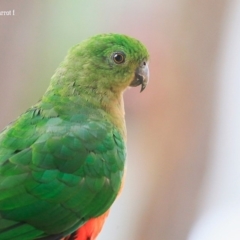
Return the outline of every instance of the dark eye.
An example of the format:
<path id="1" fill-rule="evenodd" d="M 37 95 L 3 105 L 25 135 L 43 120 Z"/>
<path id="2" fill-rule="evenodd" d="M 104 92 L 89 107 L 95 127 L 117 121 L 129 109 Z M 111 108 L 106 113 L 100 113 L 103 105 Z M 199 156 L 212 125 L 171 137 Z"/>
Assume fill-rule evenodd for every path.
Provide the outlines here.
<path id="1" fill-rule="evenodd" d="M 112 57 L 113 59 L 116 64 L 121 64 L 125 62 L 125 54 L 121 52 L 116 52 L 114 53 L 113 53 Z"/>

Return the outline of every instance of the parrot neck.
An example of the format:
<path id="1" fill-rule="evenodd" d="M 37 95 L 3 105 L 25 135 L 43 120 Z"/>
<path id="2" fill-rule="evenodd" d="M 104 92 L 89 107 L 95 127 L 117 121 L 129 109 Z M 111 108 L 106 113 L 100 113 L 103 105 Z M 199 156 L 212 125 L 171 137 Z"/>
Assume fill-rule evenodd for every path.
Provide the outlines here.
<path id="1" fill-rule="evenodd" d="M 42 99 L 42 103 L 46 102 L 50 102 L 54 105 L 56 105 L 58 109 L 62 109 L 67 108 L 70 106 L 77 112 L 81 111 L 81 108 L 87 106 L 93 109 L 102 109 L 106 114 L 106 118 L 111 121 L 122 134 L 122 136 L 126 139 L 125 113 L 124 109 L 123 92 L 119 92 L 117 93 L 110 90 L 102 90 L 102 89 L 88 86 L 77 86 L 73 84 L 68 85 L 67 91 L 65 87 L 58 88 L 51 84 Z M 67 103 L 67 105 L 64 104 Z"/>
<path id="2" fill-rule="evenodd" d="M 125 114 L 123 97 L 123 93 L 121 93 L 119 97 L 114 99 L 106 99 L 105 96 L 103 96 L 102 101 L 102 108 L 111 116 L 111 120 L 117 128 L 121 131 L 122 135 L 126 141 L 126 133 L 125 118 Z"/>
<path id="3" fill-rule="evenodd" d="M 106 112 L 108 117 L 110 120 L 118 129 L 122 134 L 122 137 L 123 135 L 125 140 L 127 138 L 126 137 L 125 114 L 123 96 L 123 92 L 113 92 L 110 90 L 104 90 L 92 88 L 88 87 L 88 88 L 81 87 L 79 97 L 80 98 L 87 102 L 92 104 L 95 108 L 99 109 L 99 108 Z"/>

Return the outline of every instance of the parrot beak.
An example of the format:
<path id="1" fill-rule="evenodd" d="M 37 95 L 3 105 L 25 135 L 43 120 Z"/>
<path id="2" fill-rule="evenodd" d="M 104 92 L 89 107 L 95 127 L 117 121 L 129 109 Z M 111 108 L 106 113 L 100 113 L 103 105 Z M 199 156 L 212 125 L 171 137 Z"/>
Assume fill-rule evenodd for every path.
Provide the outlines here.
<path id="1" fill-rule="evenodd" d="M 149 70 L 148 65 L 146 61 L 143 61 L 140 66 L 136 69 L 134 78 L 130 84 L 130 86 L 135 87 L 141 85 L 141 91 L 139 92 L 142 92 L 146 87 L 148 83 L 149 79 Z"/>

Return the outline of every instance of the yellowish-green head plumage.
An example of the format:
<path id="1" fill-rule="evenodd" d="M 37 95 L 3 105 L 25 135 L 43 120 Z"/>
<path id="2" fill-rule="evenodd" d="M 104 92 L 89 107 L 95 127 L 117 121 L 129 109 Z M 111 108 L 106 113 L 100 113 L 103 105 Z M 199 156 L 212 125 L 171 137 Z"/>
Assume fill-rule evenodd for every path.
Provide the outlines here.
<path id="1" fill-rule="evenodd" d="M 96 89 L 100 92 L 105 92 L 109 90 L 118 93 L 122 92 L 130 85 L 134 78 L 136 70 L 144 64 L 147 64 L 149 57 L 148 51 L 142 43 L 135 39 L 125 35 L 117 34 L 113 34 L 101 34 L 90 38 L 71 48 L 67 56 L 53 77 L 52 81 L 52 85 L 61 84 L 61 92 L 69 94 L 69 85 L 73 85 L 75 89 L 76 94 L 81 92 L 82 94 L 90 89 Z"/>

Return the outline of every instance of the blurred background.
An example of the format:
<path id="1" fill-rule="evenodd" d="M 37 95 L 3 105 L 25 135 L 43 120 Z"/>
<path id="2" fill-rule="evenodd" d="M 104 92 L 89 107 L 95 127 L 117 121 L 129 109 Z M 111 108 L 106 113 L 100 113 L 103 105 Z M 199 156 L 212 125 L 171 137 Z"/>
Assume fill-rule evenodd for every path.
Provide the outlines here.
<path id="1" fill-rule="evenodd" d="M 36 103 L 48 86 L 50 78 L 70 47 L 86 38 L 99 33 L 110 32 L 124 33 L 139 39 L 146 45 L 150 52 L 150 83 L 144 92 L 139 95 L 139 87 L 125 91 L 125 103 L 128 134 L 128 168 L 124 190 L 113 206 L 110 215 L 98 240 L 240 240 L 240 234 L 240 107 L 240 26 L 240 2 L 223 0 L 164 0 L 121 0 L 117 1 L 107 0 L 99 1 L 95 0 L 81 1 L 50 0 L 46 1 L 34 0 L 30 2 L 25 0 L 1 0 L 0 11 L 14 11 L 15 16 L 0 16 L 0 125 L 1 129 L 32 105 Z"/>

